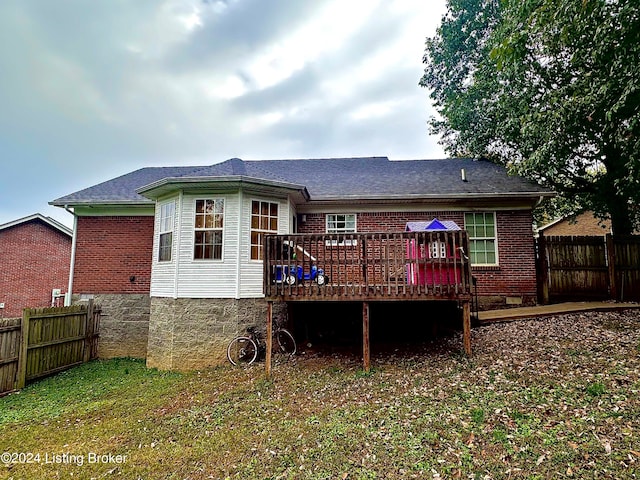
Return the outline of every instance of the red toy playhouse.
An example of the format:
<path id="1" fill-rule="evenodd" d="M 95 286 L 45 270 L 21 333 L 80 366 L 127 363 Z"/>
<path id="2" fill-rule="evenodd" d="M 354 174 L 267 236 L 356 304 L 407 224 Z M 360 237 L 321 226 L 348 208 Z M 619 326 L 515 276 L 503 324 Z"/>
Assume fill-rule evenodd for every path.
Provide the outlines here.
<path id="1" fill-rule="evenodd" d="M 409 285 L 426 285 L 439 287 L 458 284 L 461 280 L 460 259 L 461 252 L 460 245 L 454 245 L 453 238 L 449 235 L 445 235 L 444 232 L 457 231 L 462 229 L 453 221 L 441 221 L 435 218 L 429 222 L 407 222 L 405 231 L 416 232 L 415 238 L 407 239 L 407 281 Z"/>

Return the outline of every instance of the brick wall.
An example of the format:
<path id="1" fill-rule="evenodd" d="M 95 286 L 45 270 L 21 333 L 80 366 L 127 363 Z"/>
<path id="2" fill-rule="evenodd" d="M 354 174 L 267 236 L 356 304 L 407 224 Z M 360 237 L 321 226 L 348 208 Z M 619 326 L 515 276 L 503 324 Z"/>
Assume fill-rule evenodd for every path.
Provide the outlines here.
<path id="1" fill-rule="evenodd" d="M 75 294 L 87 293 L 94 294 L 149 294 L 150 288 L 154 219 L 152 216 L 108 216 L 104 217 L 78 217 L 73 290 Z"/>
<path id="2" fill-rule="evenodd" d="M 533 221 L 531 212 L 523 211 L 512 211 L 510 212 L 497 212 L 499 267 L 480 267 L 472 269 L 472 274 L 478 279 L 478 295 L 483 296 L 522 297 L 523 303 L 535 303 L 537 291 L 536 284 L 535 250 L 532 226 Z"/>
<path id="3" fill-rule="evenodd" d="M 71 237 L 38 220 L 34 220 L 0 231 L 0 303 L 5 303 L 5 308 L 0 314 L 5 317 L 21 317 L 23 308 L 34 308 L 51 306 L 52 289 L 58 288 L 65 292 L 67 291 L 72 242 Z"/>
<path id="4" fill-rule="evenodd" d="M 535 303 L 536 295 L 536 277 L 534 240 L 532 226 L 533 220 L 531 211 L 497 211 L 497 222 L 499 267 L 474 267 L 471 272 L 478 282 L 478 294 L 485 298 L 484 305 L 489 306 L 504 306 L 506 297 L 521 297 L 523 303 Z M 437 211 L 423 212 L 360 212 L 354 211 L 357 215 L 357 232 L 403 231 L 408 221 L 429 221 L 435 218 L 442 220 L 454 220 L 462 229 L 464 225 L 464 212 Z M 306 222 L 299 222 L 299 233 L 324 233 L 326 229 L 325 214 L 306 214 Z"/>

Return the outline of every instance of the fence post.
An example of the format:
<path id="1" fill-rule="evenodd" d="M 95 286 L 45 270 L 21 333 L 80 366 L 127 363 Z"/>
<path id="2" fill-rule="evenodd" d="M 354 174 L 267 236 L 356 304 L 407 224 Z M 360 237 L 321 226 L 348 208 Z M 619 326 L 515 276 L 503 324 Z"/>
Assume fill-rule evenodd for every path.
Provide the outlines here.
<path id="1" fill-rule="evenodd" d="M 615 267 L 616 261 L 615 244 L 613 234 L 607 233 L 605 237 L 606 250 L 607 254 L 608 274 L 609 278 L 610 292 L 611 299 L 618 301 L 618 295 L 616 277 L 616 271 Z"/>
<path id="2" fill-rule="evenodd" d="M 88 362 L 91 358 L 92 343 L 93 339 L 94 329 L 93 323 L 94 309 L 94 299 L 89 299 L 85 314 L 85 337 L 84 344 L 83 361 Z"/>
<path id="3" fill-rule="evenodd" d="M 547 255 L 546 241 L 543 232 L 540 231 L 538 241 L 538 255 L 540 279 L 541 293 L 542 298 L 541 301 L 542 304 L 549 304 L 550 301 L 549 296 L 549 277 Z"/>
<path id="4" fill-rule="evenodd" d="M 17 390 L 24 388 L 26 381 L 27 361 L 29 334 L 29 329 L 31 309 L 24 309 L 23 312 L 21 324 L 21 341 L 18 356 L 18 364 L 15 388 Z"/>

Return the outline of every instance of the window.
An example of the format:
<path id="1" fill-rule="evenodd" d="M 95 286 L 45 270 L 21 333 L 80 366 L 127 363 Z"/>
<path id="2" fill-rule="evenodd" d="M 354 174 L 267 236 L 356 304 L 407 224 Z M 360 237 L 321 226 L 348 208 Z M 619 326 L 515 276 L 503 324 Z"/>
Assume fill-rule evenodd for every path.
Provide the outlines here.
<path id="1" fill-rule="evenodd" d="M 447 247 L 446 242 L 440 241 L 435 241 L 430 244 L 431 249 L 430 254 L 430 258 L 447 258 Z"/>
<path id="2" fill-rule="evenodd" d="M 174 225 L 175 211 L 175 202 L 169 202 L 160 206 L 159 244 L 158 261 L 171 261 L 172 257 L 172 241 Z"/>
<path id="3" fill-rule="evenodd" d="M 222 259 L 223 234 L 224 212 L 224 199 L 207 199 L 205 200 L 196 200 L 195 221 L 194 254 L 194 259 Z"/>
<path id="4" fill-rule="evenodd" d="M 278 234 L 278 204 L 275 203 L 252 200 L 251 223 L 251 260 L 262 260 L 263 254 L 264 236 L 267 234 Z"/>
<path id="5" fill-rule="evenodd" d="M 465 213 L 465 229 L 468 231 L 470 244 L 470 255 L 471 263 L 475 265 L 497 265 L 497 242 L 495 212 L 483 212 L 481 213 Z"/>
<path id="6" fill-rule="evenodd" d="M 327 214 L 326 219 L 326 232 L 330 234 L 337 234 L 356 233 L 356 214 Z M 357 245 L 357 240 L 345 239 L 341 237 L 341 241 L 335 240 L 326 241 L 328 245 Z"/>

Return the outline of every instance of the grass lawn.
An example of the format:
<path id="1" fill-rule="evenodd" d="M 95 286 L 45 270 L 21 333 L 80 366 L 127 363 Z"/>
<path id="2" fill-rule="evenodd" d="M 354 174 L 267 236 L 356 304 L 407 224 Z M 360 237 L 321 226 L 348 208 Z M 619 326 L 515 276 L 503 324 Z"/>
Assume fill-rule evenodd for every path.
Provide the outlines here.
<path id="1" fill-rule="evenodd" d="M 12 462 L 0 461 L 0 478 L 248 479 L 527 478 L 639 478 L 640 470 L 640 312 L 574 314 L 486 326 L 473 330 L 474 354 L 470 359 L 461 354 L 461 337 L 442 338 L 407 349 L 373 347 L 373 372 L 363 373 L 358 352 L 311 352 L 274 365 L 272 380 L 266 381 L 262 364 L 244 370 L 227 366 L 184 374 L 147 370 L 141 361 L 125 359 L 93 362 L 28 386 L 19 393 L 0 398 L 0 452 L 16 452 Z"/>

